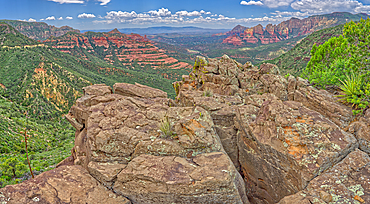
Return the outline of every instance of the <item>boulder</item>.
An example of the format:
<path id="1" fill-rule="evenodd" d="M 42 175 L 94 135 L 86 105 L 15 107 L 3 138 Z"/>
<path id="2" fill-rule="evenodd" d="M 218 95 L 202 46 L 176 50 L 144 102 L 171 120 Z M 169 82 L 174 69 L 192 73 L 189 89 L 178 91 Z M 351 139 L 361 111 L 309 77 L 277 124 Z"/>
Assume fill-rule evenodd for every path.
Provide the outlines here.
<path id="1" fill-rule="evenodd" d="M 238 119 L 236 122 L 238 130 L 239 146 L 239 162 L 245 178 L 247 188 L 249 187 L 251 192 L 250 195 L 251 199 L 258 199 L 268 203 L 277 202 L 285 196 L 292 194 L 304 189 L 307 184 L 314 178 L 322 172 L 343 159 L 347 154 L 355 149 L 358 145 L 356 138 L 351 134 L 345 132 L 333 122 L 327 119 L 317 112 L 307 108 L 300 103 L 291 101 L 283 101 L 274 99 L 263 103 L 254 120 L 241 114 L 236 115 Z"/>
<path id="2" fill-rule="evenodd" d="M 128 199 L 109 190 L 96 180 L 81 166 L 69 166 L 65 165 L 60 167 L 43 173 L 35 177 L 35 179 L 29 180 L 17 185 L 9 185 L 1 189 L 0 190 L 0 203 L 5 204 L 36 203 L 54 204 L 57 203 L 69 203 L 108 204 L 132 204 Z"/>
<path id="3" fill-rule="evenodd" d="M 114 92 L 115 93 L 124 96 L 128 96 L 146 98 L 154 98 L 158 97 L 163 98 L 167 98 L 167 93 L 158 89 L 153 88 L 137 83 L 133 84 L 123 83 L 117 83 L 113 86 Z"/>
<path id="4" fill-rule="evenodd" d="M 307 199 L 307 197 L 313 198 L 311 203 L 321 203 L 319 202 L 313 202 L 315 199 L 324 201 L 323 203 L 370 203 L 370 158 L 368 154 L 357 149 L 352 152 L 341 161 L 311 181 L 306 188 L 301 192 L 283 199 L 280 203 L 285 204 L 295 203 L 292 198 L 301 197 Z"/>

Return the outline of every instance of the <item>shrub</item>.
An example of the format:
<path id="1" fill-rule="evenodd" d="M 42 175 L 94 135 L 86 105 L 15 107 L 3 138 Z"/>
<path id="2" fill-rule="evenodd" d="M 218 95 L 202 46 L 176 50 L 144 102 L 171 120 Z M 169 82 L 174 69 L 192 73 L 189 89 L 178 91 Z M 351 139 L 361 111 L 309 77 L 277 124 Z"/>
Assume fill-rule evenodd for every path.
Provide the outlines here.
<path id="1" fill-rule="evenodd" d="M 306 68 L 302 73 L 301 77 L 306 78 L 316 86 L 323 88 L 329 85 L 334 85 L 339 87 L 343 93 L 339 96 L 343 102 L 352 104 L 354 114 L 362 113 L 364 109 L 368 108 L 370 93 L 370 62 L 369 64 L 370 54 L 369 50 L 370 42 L 369 34 L 370 30 L 370 18 L 366 20 L 361 19 L 359 23 L 350 22 L 345 25 L 343 31 L 343 35 L 337 37 L 333 37 L 323 44 L 319 46 L 313 45 L 311 52 L 311 59 L 308 63 Z"/>

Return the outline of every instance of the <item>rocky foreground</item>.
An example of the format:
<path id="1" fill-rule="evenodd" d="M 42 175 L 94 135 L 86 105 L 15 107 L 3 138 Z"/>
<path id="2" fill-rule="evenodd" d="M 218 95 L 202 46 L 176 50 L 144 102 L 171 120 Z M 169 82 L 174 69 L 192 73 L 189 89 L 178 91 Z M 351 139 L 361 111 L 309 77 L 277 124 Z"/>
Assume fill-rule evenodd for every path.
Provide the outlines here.
<path id="1" fill-rule="evenodd" d="M 180 82 L 175 82 L 174 87 L 178 95 L 176 100 L 168 99 L 165 92 L 138 84 L 115 84 L 113 90 L 107 85 L 94 85 L 84 88 L 84 96 L 77 100 L 66 117 L 76 129 L 75 145 L 71 156 L 63 161 L 54 169 L 25 182 L 0 189 L 0 204 L 18 203 L 143 203 L 233 203 L 248 204 L 279 203 L 283 204 L 354 203 L 370 203 L 370 137 L 369 132 L 370 110 L 361 117 L 353 118 L 351 108 L 341 104 L 330 92 L 316 89 L 300 78 L 280 76 L 278 68 L 270 64 L 262 64 L 259 69 L 248 63 L 243 65 L 224 55 L 220 60 L 197 57 L 193 71 Z"/>

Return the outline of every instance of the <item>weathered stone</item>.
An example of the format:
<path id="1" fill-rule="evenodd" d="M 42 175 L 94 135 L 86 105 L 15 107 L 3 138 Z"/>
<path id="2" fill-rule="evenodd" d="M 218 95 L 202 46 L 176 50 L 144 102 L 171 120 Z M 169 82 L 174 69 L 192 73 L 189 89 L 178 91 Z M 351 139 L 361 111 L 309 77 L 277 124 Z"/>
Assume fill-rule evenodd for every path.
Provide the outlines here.
<path id="1" fill-rule="evenodd" d="M 236 172 L 233 165 L 230 165 L 230 161 L 225 153 L 216 152 L 198 155 L 192 159 L 188 159 L 172 156 L 161 157 L 148 155 L 141 155 L 130 162 L 127 167 L 119 173 L 117 182 L 115 184 L 114 191 L 128 198 L 134 203 L 143 203 L 147 204 L 154 203 L 240 203 L 249 203 L 241 192 L 236 189 L 242 188 L 241 179 Z"/>
<path id="2" fill-rule="evenodd" d="M 250 188 L 249 197 L 257 197 L 269 203 L 278 201 L 285 196 L 302 190 L 308 183 L 312 179 L 320 173 L 328 168 L 338 162 L 357 147 L 357 140 L 350 134 L 343 131 L 332 122 L 316 112 L 304 107 L 301 103 L 289 101 L 283 102 L 279 100 L 265 101 L 260 109 L 255 121 L 249 122 L 239 115 L 241 123 L 237 126 L 240 131 L 238 132 L 239 140 L 239 160 L 243 172 L 244 172 L 247 189 Z"/>
<path id="3" fill-rule="evenodd" d="M 65 117 L 68 121 L 75 129 L 79 131 L 82 130 L 83 126 L 83 125 L 78 122 L 69 112 L 66 116 L 65 114 Z"/>
<path id="4" fill-rule="evenodd" d="M 167 98 L 167 93 L 158 89 L 153 88 L 143 85 L 136 83 L 134 84 L 136 85 L 124 83 L 117 83 L 113 85 L 114 93 L 125 96 L 135 97 L 150 98 L 160 97 L 163 98 Z"/>
<path id="5" fill-rule="evenodd" d="M 284 197 L 278 204 L 324 204 L 328 203 L 324 201 L 319 198 L 308 195 L 300 191 L 300 192 L 297 193 L 289 196 Z"/>
<path id="6" fill-rule="evenodd" d="M 305 107 L 309 108 L 318 112 L 332 121 L 339 126 L 343 128 L 348 125 L 353 118 L 352 111 L 350 107 L 344 105 L 337 102 L 337 100 L 331 94 L 324 90 L 318 90 L 311 87 L 304 88 L 298 87 L 294 94 L 294 101 L 301 102 Z"/>
<path id="7" fill-rule="evenodd" d="M 92 161 L 88 163 L 88 170 L 91 176 L 92 176 L 106 186 L 106 187 L 111 188 L 117 177 L 118 173 L 128 165 L 116 163 L 100 163 Z"/>
<path id="8" fill-rule="evenodd" d="M 96 84 L 94 85 L 88 86 L 83 88 L 84 95 L 104 96 L 112 93 L 112 89 L 111 87 L 104 84 Z"/>
<path id="9" fill-rule="evenodd" d="M 263 63 L 262 65 L 261 63 L 260 69 L 260 73 L 261 75 L 265 74 L 269 74 L 278 75 L 280 74 L 279 68 L 276 65 L 268 63 Z"/>
<path id="10" fill-rule="evenodd" d="M 328 203 L 370 203 L 370 158 L 368 154 L 357 149 L 352 152 L 341 161 L 311 181 L 303 192 L 305 195 L 321 199 Z"/>
<path id="11" fill-rule="evenodd" d="M 43 203 L 47 204 L 64 203 L 84 203 L 93 204 L 98 203 L 105 204 L 109 203 L 110 204 L 130 204 L 131 202 L 126 198 L 116 194 L 106 188 L 92 177 L 82 166 L 62 166 L 61 167 L 48 171 L 37 176 L 33 179 L 29 180 L 17 185 L 9 185 L 1 189 L 0 190 L 0 203 L 9 204 L 32 203 Z"/>
<path id="12" fill-rule="evenodd" d="M 240 71 L 241 70 L 237 65 L 234 60 L 230 58 L 226 55 L 223 55 L 220 60 L 219 63 L 219 71 L 221 75 L 236 77 Z"/>

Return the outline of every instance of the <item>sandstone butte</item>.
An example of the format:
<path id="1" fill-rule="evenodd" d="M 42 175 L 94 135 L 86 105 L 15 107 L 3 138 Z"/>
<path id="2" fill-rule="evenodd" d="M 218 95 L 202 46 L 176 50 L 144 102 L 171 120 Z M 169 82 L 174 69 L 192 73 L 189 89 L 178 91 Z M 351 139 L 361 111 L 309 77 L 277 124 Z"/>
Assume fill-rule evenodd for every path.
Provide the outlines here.
<path id="1" fill-rule="evenodd" d="M 312 17 L 303 19 L 293 18 L 289 20 L 281 22 L 277 25 L 268 24 L 265 28 L 260 24 L 251 28 L 244 27 L 239 25 L 234 28 L 230 31 L 223 34 L 227 36 L 223 41 L 224 44 L 241 45 L 245 43 L 258 44 L 256 43 L 267 44 L 274 43 L 299 36 L 308 34 L 322 28 L 337 24 L 338 20 L 328 18 L 324 16 L 314 16 Z"/>
<path id="2" fill-rule="evenodd" d="M 249 63 L 243 65 L 224 55 L 220 60 L 197 57 L 194 68 L 190 74 L 174 84 L 177 95 L 176 100 L 168 99 L 166 92 L 138 84 L 116 83 L 112 88 L 103 84 L 92 85 L 84 88 L 84 96 L 78 99 L 65 118 L 76 128 L 75 141 L 71 156 L 59 163 L 55 169 L 42 173 L 35 178 L 16 185 L 10 185 L 0 189 L 0 204 L 20 203 L 131 203 L 136 204 L 167 203 L 220 203 L 261 204 L 278 203 L 283 204 L 370 203 L 370 150 L 369 139 L 370 110 L 360 117 L 354 118 L 350 108 L 342 104 L 329 92 L 312 87 L 302 78 L 290 76 L 286 78 L 279 75 L 278 67 L 271 64 L 263 64 L 258 68 Z"/>
<path id="3" fill-rule="evenodd" d="M 65 35 L 58 38 L 52 37 L 44 41 L 43 42 L 52 47 L 56 48 L 65 53 L 75 54 L 88 61 L 88 57 L 81 52 L 74 53 L 74 48 L 81 48 L 94 55 L 98 55 L 108 63 L 113 64 L 116 60 L 125 66 L 131 66 L 136 63 L 142 66 L 149 65 L 154 68 L 158 68 L 163 67 L 173 69 L 191 68 L 190 64 L 183 62 L 181 62 L 174 58 L 167 55 L 164 50 L 162 50 L 157 47 L 149 40 L 147 38 L 137 34 L 125 34 L 121 33 L 116 29 L 106 33 L 96 33 L 90 32 L 82 34 L 78 33 L 68 33 Z M 93 47 L 104 48 L 98 52 Z"/>

